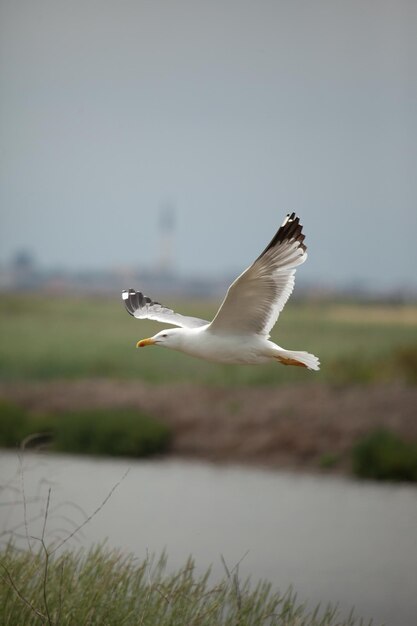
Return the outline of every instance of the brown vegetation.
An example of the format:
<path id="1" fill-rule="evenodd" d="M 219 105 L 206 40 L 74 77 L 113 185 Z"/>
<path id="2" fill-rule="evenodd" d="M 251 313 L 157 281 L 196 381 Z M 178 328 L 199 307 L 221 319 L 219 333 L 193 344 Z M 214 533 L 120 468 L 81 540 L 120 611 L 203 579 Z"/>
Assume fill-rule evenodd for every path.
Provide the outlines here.
<path id="1" fill-rule="evenodd" d="M 64 381 L 0 384 L 0 395 L 34 412 L 62 412 L 73 409 L 124 407 L 135 407 L 166 422 L 173 428 L 172 453 L 183 457 L 208 459 L 214 461 L 248 463 L 266 466 L 312 469 L 332 465 L 339 471 L 348 468 L 350 448 L 359 437 L 379 427 L 384 427 L 408 439 L 417 439 L 417 389 L 400 385 L 387 385 L 335 387 L 324 385 L 294 385 L 275 388 L 265 387 L 216 388 L 192 385 L 151 385 L 140 382 L 95 379 L 78 381 Z"/>

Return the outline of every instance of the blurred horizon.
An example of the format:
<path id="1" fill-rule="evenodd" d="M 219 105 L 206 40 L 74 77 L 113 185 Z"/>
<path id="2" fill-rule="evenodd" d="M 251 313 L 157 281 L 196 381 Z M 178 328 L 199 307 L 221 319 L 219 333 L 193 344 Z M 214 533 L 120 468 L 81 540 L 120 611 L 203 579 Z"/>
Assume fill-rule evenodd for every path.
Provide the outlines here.
<path id="1" fill-rule="evenodd" d="M 167 250 L 162 247 L 155 263 L 148 266 L 131 265 L 96 268 L 81 267 L 77 270 L 66 267 L 43 267 L 39 265 L 36 258 L 27 250 L 19 250 L 4 264 L 0 266 L 0 294 L 12 294 L 20 292 L 32 293 L 36 292 L 59 296 L 101 295 L 114 297 L 121 294 L 121 290 L 132 287 L 155 298 L 178 297 L 203 299 L 222 298 L 230 285 L 241 272 L 206 275 L 202 275 L 191 271 L 187 274 L 182 274 L 176 271 L 175 267 L 160 265 Z M 414 304 L 417 300 L 417 286 L 404 284 L 392 285 L 373 285 L 365 281 L 334 282 L 323 279 L 305 279 L 298 269 L 294 291 L 292 298 L 320 301 L 336 301 L 345 299 L 360 302 L 375 302 L 397 304 Z"/>
<path id="2" fill-rule="evenodd" d="M 6 267 L 20 252 L 29 254 L 43 271 L 100 271 L 110 268 L 145 268 L 148 272 L 164 266 L 180 276 L 235 277 L 257 257 L 289 211 L 296 211 L 303 223 L 310 258 L 297 274 L 297 284 L 353 285 L 373 291 L 417 291 L 415 240 L 417 233 L 416 119 L 417 75 L 416 4 L 406 0 L 377 2 L 259 2 L 197 3 L 186 0 L 60 2 L 2 1 L 0 11 L 0 138 L 3 149 L 0 158 L 0 266 Z M 168 205 L 175 216 L 170 238 L 164 237 L 161 216 Z"/>

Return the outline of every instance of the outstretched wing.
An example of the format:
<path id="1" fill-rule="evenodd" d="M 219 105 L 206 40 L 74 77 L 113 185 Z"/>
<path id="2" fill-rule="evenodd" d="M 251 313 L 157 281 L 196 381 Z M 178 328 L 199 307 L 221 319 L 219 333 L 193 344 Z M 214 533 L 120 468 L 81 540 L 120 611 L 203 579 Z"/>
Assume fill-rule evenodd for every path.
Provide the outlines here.
<path id="1" fill-rule="evenodd" d="M 288 215 L 270 243 L 252 265 L 241 274 L 232 284 L 229 288 L 225 298 L 209 328 L 215 332 L 237 334 L 253 334 L 268 335 L 277 320 L 279 315 L 292 292 L 294 285 L 295 268 L 306 260 L 307 254 L 299 218 L 293 213 Z"/>
<path id="2" fill-rule="evenodd" d="M 122 292 L 122 298 L 128 313 L 138 319 L 149 319 L 181 327 L 190 328 L 195 328 L 209 324 L 209 322 L 198 318 L 186 316 L 176 313 L 170 309 L 165 307 L 159 303 L 153 301 L 142 293 L 138 292 L 133 289 L 129 289 Z"/>

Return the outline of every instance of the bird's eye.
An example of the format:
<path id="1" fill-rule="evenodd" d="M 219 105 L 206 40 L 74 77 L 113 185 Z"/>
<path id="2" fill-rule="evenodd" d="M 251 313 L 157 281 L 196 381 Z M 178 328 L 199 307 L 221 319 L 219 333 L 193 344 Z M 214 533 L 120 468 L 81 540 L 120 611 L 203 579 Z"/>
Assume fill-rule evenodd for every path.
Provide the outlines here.
<path id="1" fill-rule="evenodd" d="M 169 335 L 166 334 L 163 334 L 162 337 L 165 338 Z"/>

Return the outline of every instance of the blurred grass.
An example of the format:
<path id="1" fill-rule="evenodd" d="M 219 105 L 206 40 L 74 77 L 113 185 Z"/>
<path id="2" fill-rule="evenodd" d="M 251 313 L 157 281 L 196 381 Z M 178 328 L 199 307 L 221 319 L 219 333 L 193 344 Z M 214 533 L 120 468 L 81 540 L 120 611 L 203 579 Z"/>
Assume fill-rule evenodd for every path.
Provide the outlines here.
<path id="1" fill-rule="evenodd" d="M 377 480 L 404 481 L 417 482 L 417 442 L 406 441 L 396 434 L 386 429 L 379 429 L 362 437 L 355 445 L 352 450 L 352 461 L 353 471 L 358 477 Z"/>
<path id="2" fill-rule="evenodd" d="M 144 457 L 167 452 L 171 438 L 171 431 L 169 427 L 155 418 L 144 414 L 136 409 L 103 409 L 72 411 L 57 415 L 32 414 L 8 402 L 0 400 L 0 447 L 20 447 L 25 441 L 25 445 L 37 445 L 39 441 L 47 441 L 50 449 L 62 452 L 88 454 L 104 454 L 114 456 Z"/>
<path id="3" fill-rule="evenodd" d="M 126 314 L 121 300 L 101 297 L 87 298 L 41 294 L 14 294 L 0 296 L 0 378 L 4 380 L 77 378 L 92 377 L 137 378 L 154 383 L 186 381 L 225 385 L 264 384 L 278 384 L 282 382 L 299 382 L 366 383 L 398 379 L 413 384 L 417 383 L 417 306 L 352 305 L 297 302 L 286 305 L 272 336 L 273 340 L 287 349 L 303 349 L 318 355 L 322 363 L 321 371 L 316 373 L 274 364 L 263 366 L 233 366 L 212 364 L 158 347 L 136 350 L 135 345 L 138 339 L 152 335 L 163 327 L 158 323 L 136 320 Z M 178 305 L 178 311 L 211 319 L 219 302 L 182 301 Z M 164 303 L 176 309 L 176 302 L 165 298 Z"/>
<path id="4" fill-rule="evenodd" d="M 113 456 L 145 457 L 166 452 L 170 443 L 171 435 L 169 427 L 161 422 L 134 409 L 114 409 L 108 410 L 101 409 L 78 411 L 72 411 L 55 417 L 53 427 L 53 448 L 58 451 L 88 454 L 105 454 Z"/>
<path id="5" fill-rule="evenodd" d="M 282 593 L 272 591 L 270 583 L 261 582 L 254 586 L 240 580 L 236 571 L 226 572 L 224 578 L 215 585 L 209 583 L 209 573 L 198 576 L 190 559 L 180 570 L 172 574 L 166 574 L 166 560 L 163 556 L 157 563 L 147 560 L 140 562 L 132 556 L 98 546 L 88 551 L 66 552 L 58 557 L 48 558 L 41 549 L 37 552 L 19 551 L 10 546 L 0 551 L 0 567 L 2 582 L 0 586 L 0 623 L 10 626 L 34 626 L 40 624 L 58 624 L 62 626 L 98 625 L 117 626 L 236 626 L 256 626 L 262 624 L 273 626 L 352 626 L 361 623 L 351 615 L 343 619 L 336 607 L 318 608 L 310 613 L 301 604 L 292 590 Z"/>

